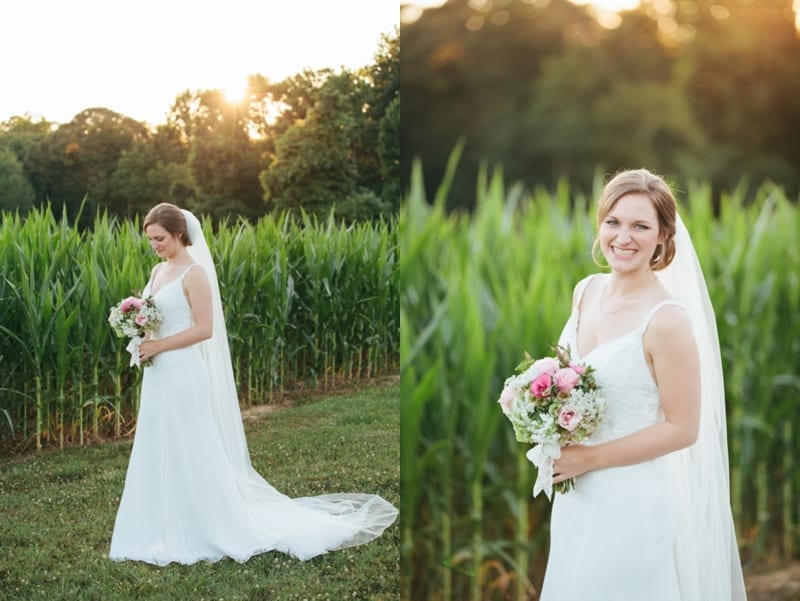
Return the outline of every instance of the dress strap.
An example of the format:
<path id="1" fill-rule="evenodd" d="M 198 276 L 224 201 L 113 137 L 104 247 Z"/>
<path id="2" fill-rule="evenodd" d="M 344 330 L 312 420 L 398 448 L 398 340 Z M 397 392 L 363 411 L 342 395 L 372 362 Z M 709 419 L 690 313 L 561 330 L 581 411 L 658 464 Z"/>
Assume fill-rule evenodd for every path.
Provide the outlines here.
<path id="1" fill-rule="evenodd" d="M 685 307 L 680 301 L 673 299 L 667 299 L 658 303 L 649 310 L 645 315 L 638 329 L 644 332 L 647 328 L 650 322 L 655 315 L 663 306 L 672 305 L 676 306 L 685 311 Z"/>
<path id="2" fill-rule="evenodd" d="M 192 263 L 185 269 L 179 277 L 178 279 L 182 281 L 186 274 L 194 267 L 200 265 L 197 263 Z"/>
<path id="3" fill-rule="evenodd" d="M 162 264 L 163 263 L 159 262 L 154 265 L 151 271 L 149 278 L 145 287 L 145 290 L 151 290 L 155 276 L 159 270 Z"/>
<path id="4" fill-rule="evenodd" d="M 573 309 L 577 309 L 581 304 L 583 295 L 585 291 L 588 286 L 594 279 L 603 274 L 599 273 L 594 273 L 596 274 L 591 274 L 585 277 L 577 283 L 575 287 L 574 302 Z"/>

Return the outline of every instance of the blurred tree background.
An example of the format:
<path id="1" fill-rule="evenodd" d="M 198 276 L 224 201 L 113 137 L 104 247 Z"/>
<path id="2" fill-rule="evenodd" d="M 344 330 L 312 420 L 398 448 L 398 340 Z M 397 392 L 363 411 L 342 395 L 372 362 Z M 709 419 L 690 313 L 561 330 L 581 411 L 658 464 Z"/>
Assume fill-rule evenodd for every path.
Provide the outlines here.
<path id="1" fill-rule="evenodd" d="M 767 179 L 782 186 L 790 198 L 797 198 L 800 185 L 800 43 L 791 0 L 644 0 L 637 8 L 598 19 L 592 8 L 561 0 L 449 0 L 442 6 L 421 11 L 403 7 L 400 33 L 403 45 L 401 84 L 405 98 L 402 111 L 401 146 L 401 183 L 407 189 L 413 160 L 422 160 L 428 197 L 432 199 L 454 147 L 463 139 L 464 148 L 447 205 L 452 209 L 472 209 L 474 204 L 476 177 L 480 167 L 501 168 L 507 181 L 552 188 L 562 176 L 574 187 L 589 194 L 595 173 L 610 174 L 622 168 L 645 167 L 667 175 L 686 189 L 687 182 L 698 178 L 711 183 L 717 203 L 722 190 L 740 186 L 749 197 Z"/>
<path id="2" fill-rule="evenodd" d="M 0 124 L 0 210 L 26 211 L 49 204 L 59 210 L 63 207 L 70 219 L 79 217 L 82 228 L 90 225 L 98 209 L 107 210 L 110 215 L 127 218 L 142 214 L 158 202 L 168 201 L 218 219 L 243 216 L 253 221 L 264 214 L 303 209 L 309 214 L 326 215 L 333 209 L 338 217 L 349 221 L 373 219 L 395 213 L 399 206 L 400 175 L 399 124 L 399 31 L 379 37 L 373 63 L 357 70 L 308 70 L 276 83 L 256 74 L 249 77 L 247 96 L 240 102 L 229 101 L 220 90 L 187 90 L 177 96 L 164 124 L 149 125 L 102 107 L 84 109 L 68 123 L 58 124 L 23 114 Z"/>

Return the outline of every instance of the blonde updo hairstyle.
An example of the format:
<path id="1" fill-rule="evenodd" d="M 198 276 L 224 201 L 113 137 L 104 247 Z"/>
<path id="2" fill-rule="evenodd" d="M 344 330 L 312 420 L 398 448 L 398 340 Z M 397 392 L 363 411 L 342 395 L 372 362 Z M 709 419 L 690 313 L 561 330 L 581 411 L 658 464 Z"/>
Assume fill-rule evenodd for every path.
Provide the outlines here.
<path id="1" fill-rule="evenodd" d="M 662 178 L 645 169 L 620 171 L 607 183 L 600 198 L 597 211 L 597 228 L 621 198 L 629 194 L 641 194 L 650 198 L 657 213 L 659 226 L 659 234 L 663 240 L 656 248 L 650 260 L 650 267 L 654 272 L 663 269 L 669 265 L 675 256 L 675 249 L 674 238 L 676 231 L 676 201 L 669 187 Z M 596 237 L 592 250 L 592 256 L 595 262 L 600 265 L 596 258 L 600 240 Z"/>
<path id="2" fill-rule="evenodd" d="M 189 238 L 186 220 L 182 211 L 176 206 L 170 203 L 160 203 L 152 208 L 147 214 L 144 220 L 143 229 L 145 232 L 149 225 L 157 224 L 164 228 L 170 235 L 179 237 L 179 239 L 184 246 L 190 246 L 191 242 Z"/>

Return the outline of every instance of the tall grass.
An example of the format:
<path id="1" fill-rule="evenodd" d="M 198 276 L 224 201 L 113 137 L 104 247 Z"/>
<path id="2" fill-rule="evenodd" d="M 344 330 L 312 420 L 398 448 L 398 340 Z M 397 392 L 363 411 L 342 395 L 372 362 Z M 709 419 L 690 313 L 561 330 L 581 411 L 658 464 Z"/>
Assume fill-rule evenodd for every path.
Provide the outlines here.
<path id="1" fill-rule="evenodd" d="M 500 177 L 480 178 L 477 208 L 473 215 L 449 214 L 443 208 L 453 164 L 435 200 L 427 204 L 417 169 L 400 215 L 401 423 L 402 599 L 533 599 L 542 580 L 548 544 L 549 502 L 530 498 L 534 471 L 495 404 L 503 382 L 525 352 L 547 354 L 570 312 L 572 288 L 581 277 L 597 270 L 590 253 L 594 232 L 594 201 L 572 192 L 565 182 L 554 192 L 505 189 Z M 798 467 L 800 416 L 794 407 L 798 392 L 800 265 L 800 210 L 772 186 L 763 186 L 755 202 L 745 206 L 740 190 L 723 195 L 721 215 L 714 217 L 709 186 L 700 183 L 679 194 L 682 214 L 696 244 L 716 310 L 726 376 L 732 500 L 743 558 L 749 565 L 767 556 L 798 557 L 800 473 Z M 598 198 L 602 181 L 596 182 L 593 198 Z"/>
<path id="2" fill-rule="evenodd" d="M 80 231 L 47 208 L 29 213 L 24 219 L 12 213 L 3 213 L 0 228 L 0 439 L 23 445 L 70 444 L 129 433 L 137 408 L 140 373 L 129 366 L 124 341 L 114 337 L 106 321 L 110 307 L 123 297 L 141 291 L 157 258 L 151 253 L 138 222 L 117 221 L 101 213 L 89 231 Z M 286 217 L 265 217 L 256 224 L 224 222 L 214 229 L 208 219 L 202 223 L 217 265 L 241 402 L 246 404 L 267 402 L 298 383 L 322 390 L 340 381 L 370 377 L 396 368 L 399 351 L 399 293 L 395 222 L 347 225 L 305 217 L 304 222 Z"/>

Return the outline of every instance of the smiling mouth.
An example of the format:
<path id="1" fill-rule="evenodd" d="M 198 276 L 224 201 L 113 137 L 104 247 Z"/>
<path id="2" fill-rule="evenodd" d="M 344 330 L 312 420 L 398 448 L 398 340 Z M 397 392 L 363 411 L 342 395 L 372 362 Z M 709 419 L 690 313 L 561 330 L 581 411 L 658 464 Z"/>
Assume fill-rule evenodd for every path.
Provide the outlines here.
<path id="1" fill-rule="evenodd" d="M 612 247 L 615 254 L 620 256 L 627 257 L 633 256 L 637 251 L 636 249 L 622 249 L 618 247 Z"/>

